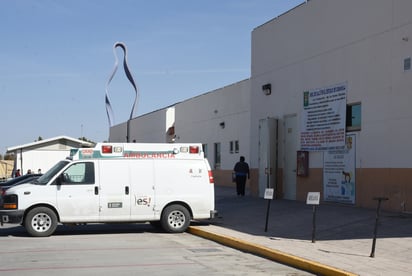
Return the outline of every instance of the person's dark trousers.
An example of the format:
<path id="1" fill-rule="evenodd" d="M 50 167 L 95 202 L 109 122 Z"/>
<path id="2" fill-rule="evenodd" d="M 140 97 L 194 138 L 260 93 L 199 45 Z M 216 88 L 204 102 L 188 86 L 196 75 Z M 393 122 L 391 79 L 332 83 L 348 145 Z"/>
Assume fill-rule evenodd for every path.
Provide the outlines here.
<path id="1" fill-rule="evenodd" d="M 245 194 L 245 188 L 246 180 L 246 176 L 236 176 L 236 183 L 237 191 L 237 195 L 241 195 L 244 196 Z"/>

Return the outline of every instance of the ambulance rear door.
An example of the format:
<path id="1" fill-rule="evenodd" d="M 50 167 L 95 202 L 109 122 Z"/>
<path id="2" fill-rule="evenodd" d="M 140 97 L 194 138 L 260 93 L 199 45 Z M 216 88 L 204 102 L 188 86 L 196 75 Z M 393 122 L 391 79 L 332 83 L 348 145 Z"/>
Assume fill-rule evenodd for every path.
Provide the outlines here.
<path id="1" fill-rule="evenodd" d="M 214 207 L 214 185 L 209 182 L 209 171 L 205 161 L 201 159 L 195 160 L 186 159 L 178 160 L 170 160 L 155 160 L 156 184 L 156 210 L 160 210 L 166 205 L 171 202 L 183 202 L 191 208 L 194 218 L 207 218 L 210 216 L 210 212 Z"/>

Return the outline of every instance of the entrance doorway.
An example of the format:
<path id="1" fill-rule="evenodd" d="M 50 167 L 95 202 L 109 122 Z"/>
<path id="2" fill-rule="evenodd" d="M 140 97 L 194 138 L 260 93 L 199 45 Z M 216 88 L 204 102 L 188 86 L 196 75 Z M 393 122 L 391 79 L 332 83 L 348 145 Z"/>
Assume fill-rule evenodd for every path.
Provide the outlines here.
<path id="1" fill-rule="evenodd" d="M 277 183 L 278 157 L 278 120 L 274 118 L 267 118 L 259 120 L 259 197 L 264 197 L 265 189 L 268 188 L 272 188 L 277 189 Z"/>

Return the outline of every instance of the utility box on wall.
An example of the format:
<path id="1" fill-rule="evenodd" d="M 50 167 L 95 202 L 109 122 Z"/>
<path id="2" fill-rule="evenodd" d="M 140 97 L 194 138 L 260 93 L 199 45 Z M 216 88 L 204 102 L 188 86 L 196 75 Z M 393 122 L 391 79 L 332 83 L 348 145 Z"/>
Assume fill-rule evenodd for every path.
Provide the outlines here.
<path id="1" fill-rule="evenodd" d="M 304 177 L 308 176 L 309 166 L 309 152 L 307 151 L 297 151 L 297 168 L 296 172 L 297 176 L 301 176 Z"/>

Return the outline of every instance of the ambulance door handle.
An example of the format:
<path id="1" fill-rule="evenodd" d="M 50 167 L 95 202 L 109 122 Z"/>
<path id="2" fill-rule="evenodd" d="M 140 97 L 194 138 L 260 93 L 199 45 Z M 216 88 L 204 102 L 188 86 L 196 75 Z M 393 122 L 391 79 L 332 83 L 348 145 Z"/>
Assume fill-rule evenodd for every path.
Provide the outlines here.
<path id="1" fill-rule="evenodd" d="M 129 193 L 129 188 L 127 185 L 125 188 L 125 194 L 128 195 Z"/>
<path id="2" fill-rule="evenodd" d="M 94 194 L 96 195 L 100 194 L 98 192 L 98 188 L 96 185 L 94 188 Z"/>

